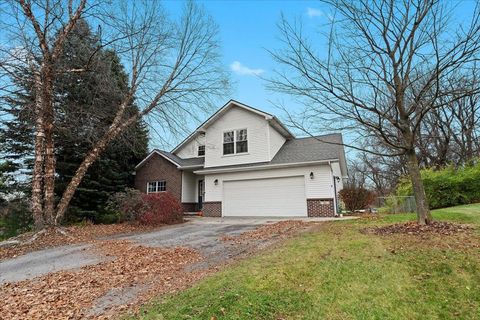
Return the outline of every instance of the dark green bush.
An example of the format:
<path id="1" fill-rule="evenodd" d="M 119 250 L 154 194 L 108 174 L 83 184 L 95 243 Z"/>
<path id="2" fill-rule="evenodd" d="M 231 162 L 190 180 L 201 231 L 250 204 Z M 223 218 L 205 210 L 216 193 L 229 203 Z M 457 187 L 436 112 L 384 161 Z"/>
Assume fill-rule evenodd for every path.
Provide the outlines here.
<path id="1" fill-rule="evenodd" d="M 470 166 L 455 168 L 451 166 L 440 170 L 426 169 L 421 171 L 427 197 L 429 201 L 430 208 L 434 209 L 472 203 L 480 202 L 480 162 Z M 411 182 L 408 177 L 404 177 L 397 187 L 397 195 L 406 196 L 413 195 Z"/>
<path id="2" fill-rule="evenodd" d="M 27 201 L 21 199 L 17 200 L 13 200 L 8 202 L 2 207 L 2 211 L 0 215 L 0 239 L 4 239 L 15 236 L 22 233 L 29 231 L 33 228 L 33 218 Z"/>

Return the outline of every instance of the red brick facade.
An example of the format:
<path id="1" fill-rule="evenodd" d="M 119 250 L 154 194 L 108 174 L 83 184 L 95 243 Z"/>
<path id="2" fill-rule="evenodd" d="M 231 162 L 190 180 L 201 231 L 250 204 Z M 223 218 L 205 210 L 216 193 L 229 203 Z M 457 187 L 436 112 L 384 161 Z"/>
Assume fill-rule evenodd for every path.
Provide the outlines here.
<path id="1" fill-rule="evenodd" d="M 222 215 L 222 202 L 218 201 L 219 202 L 204 202 L 202 211 L 204 216 L 209 217 L 221 217 Z"/>
<path id="2" fill-rule="evenodd" d="M 329 199 L 307 199 L 307 212 L 309 217 L 328 217 L 333 216 L 335 215 L 334 206 L 334 202 L 332 198 L 327 198 Z"/>
<path id="3" fill-rule="evenodd" d="M 181 202 L 182 186 L 182 173 L 174 164 L 157 154 L 153 154 L 141 167 L 137 169 L 135 179 L 135 188 L 145 193 L 147 192 L 147 182 L 166 180 L 166 191 L 171 193 Z"/>
<path id="4" fill-rule="evenodd" d="M 183 208 L 184 212 L 194 212 L 198 211 L 197 208 L 197 203 L 182 203 Z"/>

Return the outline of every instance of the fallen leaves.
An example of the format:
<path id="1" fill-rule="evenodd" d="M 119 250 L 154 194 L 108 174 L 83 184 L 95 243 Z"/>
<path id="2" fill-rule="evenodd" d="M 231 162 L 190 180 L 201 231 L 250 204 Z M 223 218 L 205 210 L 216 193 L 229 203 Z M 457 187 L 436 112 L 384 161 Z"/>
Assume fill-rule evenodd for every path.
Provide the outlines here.
<path id="1" fill-rule="evenodd" d="M 143 232 L 153 230 L 160 227 L 154 227 L 131 223 L 124 223 L 120 224 L 100 225 L 91 224 L 72 226 L 59 229 L 59 228 L 46 229 L 38 233 L 29 232 L 8 240 L 10 241 L 14 240 L 20 243 L 5 247 L 0 249 L 0 260 L 11 258 L 30 252 L 47 248 L 69 244 L 89 242 L 99 238 L 106 237 L 118 234 L 123 234 L 137 232 Z"/>
<path id="2" fill-rule="evenodd" d="M 194 265 L 204 263 L 206 259 L 193 249 L 180 247 L 174 248 L 145 247 L 127 241 L 113 240 L 97 240 L 110 235 L 146 230 L 135 225 L 92 226 L 83 227 L 71 227 L 66 229 L 66 234 L 50 231 L 41 234 L 31 246 L 16 248 L 18 252 L 51 246 L 82 242 L 91 242 L 98 253 L 106 259 L 102 262 L 73 270 L 61 271 L 32 279 L 0 286 L 0 319 L 116 319 L 125 312 L 136 312 L 142 304 L 157 296 L 187 288 L 200 279 L 219 270 L 218 263 L 204 268 L 188 268 Z M 257 251 L 260 244 L 272 243 L 276 240 L 284 238 L 318 223 L 289 220 L 261 226 L 254 230 L 243 233 L 236 237 L 224 236 L 220 239 L 241 249 L 236 255 Z"/>
<path id="3" fill-rule="evenodd" d="M 137 304 L 161 293 L 172 292 L 186 287 L 204 275 L 209 271 L 187 272 L 183 271 L 186 265 L 201 261 L 201 257 L 195 250 L 187 248 L 153 248 L 135 245 L 125 241 L 105 241 L 98 244 L 97 250 L 114 258 L 95 265 L 86 266 L 76 270 L 56 272 L 30 280 L 4 284 L 1 288 L 0 298 L 3 302 L 0 306 L 0 319 L 82 319 L 86 318 L 105 319 L 114 318 L 118 312 L 126 309 L 132 304 Z M 126 304 L 106 304 L 95 312 L 96 301 L 114 289 L 127 289 L 129 288 L 140 288 L 135 294 L 136 298 Z M 111 298 L 115 302 L 116 296 Z"/>
<path id="4" fill-rule="evenodd" d="M 365 233 L 371 233 L 379 235 L 401 234 L 418 235 L 423 235 L 427 233 L 432 233 L 442 235 L 453 235 L 457 233 L 461 233 L 469 231 L 473 228 L 467 225 L 445 222 L 438 221 L 434 221 L 429 224 L 423 225 L 413 222 L 399 223 L 395 224 L 386 226 L 362 229 L 361 231 Z"/>
<path id="5" fill-rule="evenodd" d="M 299 220 L 288 220 L 270 224 L 264 225 L 254 230 L 245 232 L 237 236 L 224 236 L 220 237 L 220 241 L 227 241 L 235 243 L 239 243 L 248 242 L 252 240 L 267 240 L 276 237 L 284 237 L 289 236 L 296 232 L 307 228 L 313 225 L 319 223 L 311 222 L 306 222 Z"/>

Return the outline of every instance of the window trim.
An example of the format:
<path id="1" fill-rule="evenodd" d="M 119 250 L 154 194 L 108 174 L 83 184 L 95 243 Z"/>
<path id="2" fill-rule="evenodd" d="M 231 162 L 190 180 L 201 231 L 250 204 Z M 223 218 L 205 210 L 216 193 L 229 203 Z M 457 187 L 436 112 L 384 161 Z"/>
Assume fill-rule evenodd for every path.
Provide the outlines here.
<path id="1" fill-rule="evenodd" d="M 161 179 L 163 180 L 149 181 L 147 181 L 147 185 L 146 192 L 148 194 L 155 193 L 166 192 L 167 190 L 167 184 L 165 179 Z M 155 183 L 155 191 L 150 191 L 150 185 L 151 183 Z M 160 183 L 163 182 L 164 184 L 164 190 L 160 190 Z"/>
<path id="2" fill-rule="evenodd" d="M 205 157 L 205 152 L 206 150 L 205 145 L 198 145 L 197 150 L 197 157 Z M 200 154 L 200 148 L 203 147 L 203 154 Z"/>
<path id="3" fill-rule="evenodd" d="M 222 152 L 223 156 L 230 156 L 235 155 L 235 130 L 225 130 L 227 131 L 223 131 L 222 136 Z M 234 141 L 225 143 L 225 134 L 232 132 L 233 134 L 233 140 Z M 233 152 L 231 153 L 225 153 L 225 144 L 233 144 Z"/>
<path id="4" fill-rule="evenodd" d="M 223 131 L 222 136 L 222 155 L 225 156 L 243 155 L 248 154 L 249 146 L 248 140 L 249 135 L 248 132 L 248 128 L 240 128 L 238 129 L 232 129 Z M 224 149 L 223 147 L 225 143 L 224 140 L 224 134 L 228 132 L 233 132 L 233 153 L 226 154 L 224 153 Z M 246 142 L 247 146 L 247 151 L 243 152 L 237 152 L 237 142 Z M 241 141 L 237 140 L 237 132 L 245 129 L 246 133 L 247 139 Z"/>
<path id="5" fill-rule="evenodd" d="M 234 136 L 235 138 L 235 154 L 247 154 L 248 152 L 248 134 L 248 130 L 247 128 L 243 128 L 241 129 L 236 129 L 235 132 Z M 247 151 L 241 152 L 237 152 L 237 143 L 240 142 L 246 142 L 247 147 Z M 246 131 L 246 135 L 247 139 L 245 140 L 239 141 L 241 140 L 237 140 L 237 132 L 244 130 Z"/>

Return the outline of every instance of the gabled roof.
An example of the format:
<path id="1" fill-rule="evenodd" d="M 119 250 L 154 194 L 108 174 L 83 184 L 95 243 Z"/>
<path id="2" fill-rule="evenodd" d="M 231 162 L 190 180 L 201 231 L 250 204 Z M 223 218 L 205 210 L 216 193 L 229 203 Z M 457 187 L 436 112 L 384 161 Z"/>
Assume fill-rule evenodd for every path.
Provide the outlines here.
<path id="1" fill-rule="evenodd" d="M 286 141 L 271 161 L 272 164 L 299 162 L 306 162 L 318 160 L 335 159 L 339 159 L 343 153 L 342 138 L 342 134 L 330 134 L 318 136 L 294 139 L 289 141 Z"/>
<path id="2" fill-rule="evenodd" d="M 261 168 L 294 165 L 302 166 L 301 165 L 326 162 L 334 162 L 338 161 L 341 167 L 342 173 L 345 177 L 347 174 L 347 167 L 343 144 L 342 135 L 338 133 L 332 134 L 287 140 L 271 161 L 267 162 L 250 163 L 244 164 L 224 166 L 210 167 L 198 170 L 201 172 L 206 171 L 237 169 L 245 168 L 245 169 L 257 167 Z"/>
<path id="3" fill-rule="evenodd" d="M 243 109 L 256 114 L 265 118 L 270 124 L 274 128 L 287 139 L 292 139 L 295 137 L 282 122 L 275 116 L 271 114 L 231 99 L 221 108 L 211 116 L 204 122 L 191 134 L 171 151 L 171 153 L 177 152 L 182 146 L 186 144 L 192 140 L 201 133 L 205 132 L 206 129 L 217 120 L 230 109 L 233 107 L 239 107 Z"/>
<path id="4" fill-rule="evenodd" d="M 204 157 L 196 158 L 181 158 L 172 153 L 158 149 L 154 149 L 154 150 L 134 168 L 137 169 L 147 162 L 152 156 L 156 154 L 164 158 L 173 164 L 177 166 L 177 168 L 190 167 L 197 167 L 202 168 L 204 164 Z"/>

